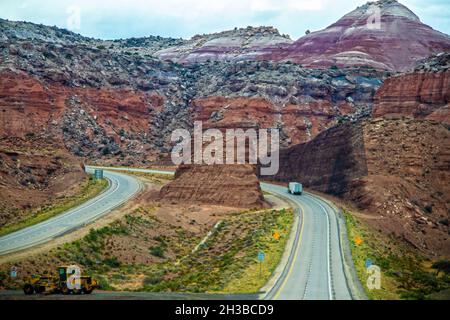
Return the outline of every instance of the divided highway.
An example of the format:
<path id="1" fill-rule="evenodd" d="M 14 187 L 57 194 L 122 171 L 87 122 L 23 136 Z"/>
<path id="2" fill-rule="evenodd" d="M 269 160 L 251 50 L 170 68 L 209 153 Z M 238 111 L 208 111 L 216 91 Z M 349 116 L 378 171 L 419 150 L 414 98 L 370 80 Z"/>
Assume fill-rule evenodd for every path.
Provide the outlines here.
<path id="1" fill-rule="evenodd" d="M 317 300 L 352 299 L 344 267 L 337 215 L 335 209 L 320 197 L 307 193 L 300 196 L 288 194 L 286 187 L 267 183 L 261 183 L 261 189 L 289 200 L 295 208 L 298 215 L 295 237 L 287 263 L 274 285 L 265 295 L 265 299 Z M 76 208 L 51 219 L 0 238 L 0 255 L 17 251 L 43 243 L 77 228 L 100 217 L 131 198 L 140 190 L 141 186 L 137 178 L 114 171 L 118 170 L 162 174 L 173 174 L 173 172 L 156 170 L 127 168 L 87 167 L 88 172 L 96 168 L 105 168 L 104 175 L 110 182 L 109 188 L 97 197 Z"/>
<path id="2" fill-rule="evenodd" d="M 0 237 L 0 255 L 18 251 L 40 244 L 44 243 L 58 236 L 60 236 L 88 223 L 106 214 L 115 208 L 124 203 L 134 196 L 141 188 L 139 180 L 131 176 L 111 171 L 104 171 L 104 177 L 109 180 L 109 185 L 106 190 L 96 197 L 79 206 L 57 216 L 32 226 L 25 228 L 2 237 Z M 91 167 L 86 170 L 92 172 Z"/>
<path id="3" fill-rule="evenodd" d="M 289 200 L 296 208 L 300 216 L 298 230 L 290 258 L 285 269 L 273 287 L 266 295 L 265 299 L 320 300 L 337 300 L 353 299 L 348 286 L 344 266 L 337 219 L 337 213 L 333 207 L 319 197 L 305 192 L 302 196 L 288 194 L 286 187 L 267 183 L 261 183 L 261 189 Z M 98 168 L 162 174 L 173 174 L 173 172 L 147 169 L 97 167 Z"/>

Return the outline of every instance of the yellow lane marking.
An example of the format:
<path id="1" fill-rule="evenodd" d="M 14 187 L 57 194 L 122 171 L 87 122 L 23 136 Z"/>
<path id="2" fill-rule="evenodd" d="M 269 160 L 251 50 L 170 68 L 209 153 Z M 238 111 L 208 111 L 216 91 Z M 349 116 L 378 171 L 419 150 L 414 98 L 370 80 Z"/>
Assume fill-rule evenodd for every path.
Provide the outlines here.
<path id="1" fill-rule="evenodd" d="M 273 299 L 277 300 L 288 280 L 290 276 L 293 271 L 299 252 L 299 250 L 301 246 L 303 237 L 302 238 L 305 221 L 305 216 L 304 211 L 305 211 L 303 207 L 300 203 L 297 204 L 299 205 L 301 212 L 301 222 L 302 224 L 300 233 L 299 237 L 299 241 L 296 249 L 296 253 L 293 260 L 287 275 L 286 276 L 279 288 Z"/>

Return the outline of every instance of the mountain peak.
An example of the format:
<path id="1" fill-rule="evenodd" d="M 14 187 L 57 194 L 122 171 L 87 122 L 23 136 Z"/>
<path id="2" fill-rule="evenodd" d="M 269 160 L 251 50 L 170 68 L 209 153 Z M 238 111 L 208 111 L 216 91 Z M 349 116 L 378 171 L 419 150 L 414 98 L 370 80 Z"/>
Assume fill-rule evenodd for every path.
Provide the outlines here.
<path id="1" fill-rule="evenodd" d="M 358 7 L 354 10 L 348 14 L 343 17 L 360 15 L 367 18 L 375 13 L 375 10 L 380 10 L 381 16 L 389 16 L 401 17 L 416 21 L 420 21 L 419 17 L 407 7 L 395 0 L 382 0 L 378 1 L 368 2 L 363 5 Z"/>
<path id="2" fill-rule="evenodd" d="M 276 28 L 269 26 L 265 26 L 255 27 L 249 26 L 245 28 L 237 28 L 220 32 L 209 34 L 196 35 L 182 45 L 169 48 L 156 52 L 158 57 L 184 63 L 193 63 L 211 60 L 249 60 L 256 59 L 260 56 L 267 53 L 272 48 L 279 48 L 293 42 L 288 35 L 282 35 Z"/>
<path id="3" fill-rule="evenodd" d="M 342 67 L 353 66 L 370 66 L 377 69 L 400 71 L 411 68 L 417 61 L 437 52 L 450 50 L 450 37 L 429 27 L 421 22 L 418 16 L 405 6 L 394 0 L 383 0 L 376 2 L 369 2 L 355 9 L 325 29 L 313 32 L 299 39 L 291 45 L 280 50 L 275 50 L 262 59 L 283 60 L 289 60 L 308 67 L 319 68 L 334 66 Z"/>

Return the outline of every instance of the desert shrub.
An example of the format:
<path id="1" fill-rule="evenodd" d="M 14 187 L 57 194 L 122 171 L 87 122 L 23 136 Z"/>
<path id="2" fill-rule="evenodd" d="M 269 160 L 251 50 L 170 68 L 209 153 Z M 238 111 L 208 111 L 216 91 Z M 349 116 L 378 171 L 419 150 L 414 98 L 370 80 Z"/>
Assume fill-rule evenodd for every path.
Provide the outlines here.
<path id="1" fill-rule="evenodd" d="M 157 245 L 157 246 L 150 247 L 150 249 L 149 250 L 152 255 L 158 257 L 163 258 L 165 257 L 164 253 L 164 249 L 161 245 Z"/>
<path id="2" fill-rule="evenodd" d="M 163 281 L 163 277 L 159 275 L 153 275 L 146 277 L 143 282 L 144 286 L 149 286 L 158 284 L 162 282 Z"/>
<path id="3" fill-rule="evenodd" d="M 113 257 L 107 258 L 103 261 L 105 265 L 110 266 L 108 267 L 116 268 L 120 266 L 120 261 L 115 256 Z"/>
<path id="4" fill-rule="evenodd" d="M 441 260 L 434 263 L 433 262 L 432 268 L 437 270 L 437 274 L 438 276 L 440 272 L 443 272 L 448 275 L 449 273 L 450 275 L 450 261 L 448 260 Z"/>

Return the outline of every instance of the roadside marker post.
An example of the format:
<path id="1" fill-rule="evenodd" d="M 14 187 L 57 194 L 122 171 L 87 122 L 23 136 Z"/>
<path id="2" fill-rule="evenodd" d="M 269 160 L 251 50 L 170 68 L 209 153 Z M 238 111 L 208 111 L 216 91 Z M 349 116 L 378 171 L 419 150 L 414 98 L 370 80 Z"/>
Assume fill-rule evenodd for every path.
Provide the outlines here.
<path id="1" fill-rule="evenodd" d="M 260 278 L 262 274 L 262 262 L 264 261 L 265 257 L 265 253 L 261 251 L 259 252 L 258 253 L 258 259 L 260 266 Z"/>
<path id="2" fill-rule="evenodd" d="M 365 268 L 367 269 L 371 266 L 373 265 L 372 261 L 369 257 L 367 260 L 366 258 L 365 264 Z"/>
<path id="3" fill-rule="evenodd" d="M 10 272 L 11 279 L 12 278 L 16 278 L 17 276 L 17 268 L 16 266 L 12 266 Z"/>

